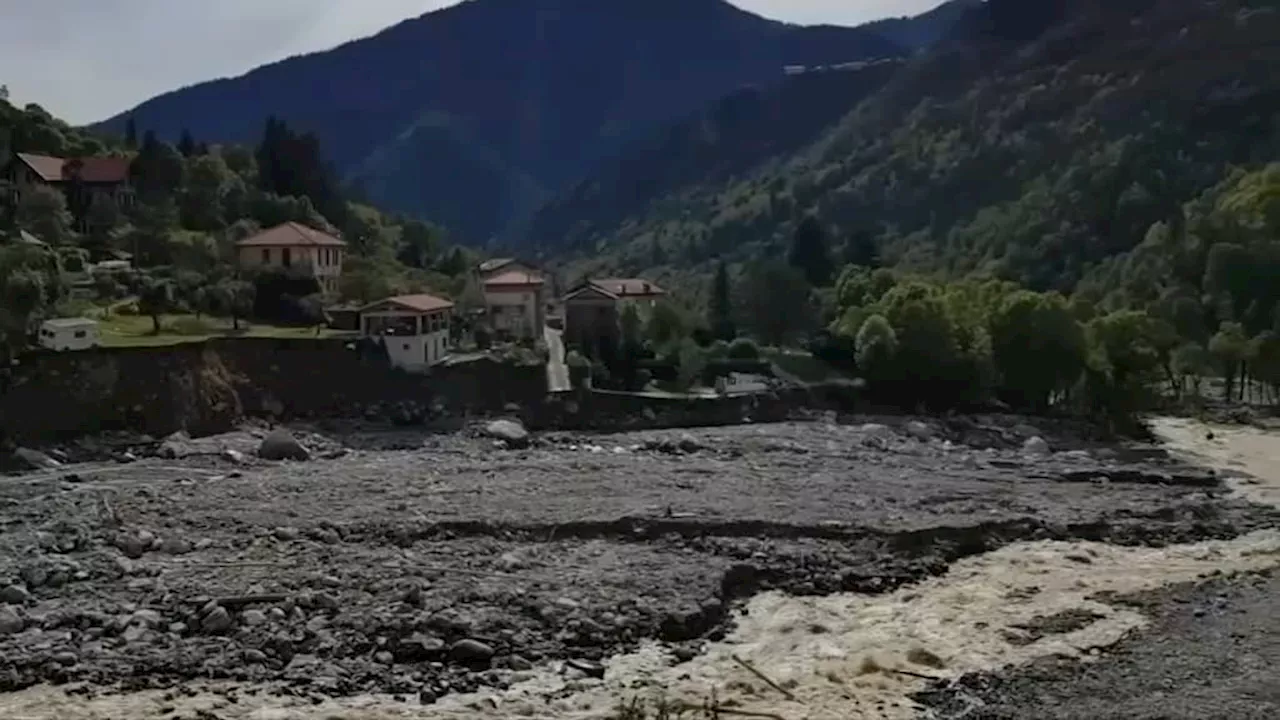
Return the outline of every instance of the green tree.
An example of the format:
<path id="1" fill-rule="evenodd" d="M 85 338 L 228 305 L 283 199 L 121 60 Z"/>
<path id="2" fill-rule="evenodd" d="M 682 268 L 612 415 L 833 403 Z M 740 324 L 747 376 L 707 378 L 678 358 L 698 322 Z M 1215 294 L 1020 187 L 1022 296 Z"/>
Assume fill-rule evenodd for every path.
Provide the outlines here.
<path id="1" fill-rule="evenodd" d="M 660 348 L 679 341 L 687 337 L 689 330 L 685 317 L 677 307 L 669 301 L 664 300 L 658 302 L 650 311 L 645 330 L 645 334 L 655 348 Z"/>
<path id="2" fill-rule="evenodd" d="M 724 262 L 720 261 L 717 266 L 713 282 L 708 321 L 709 326 L 714 337 L 726 340 L 732 340 L 736 335 L 736 328 L 733 321 L 730 285 L 727 266 Z"/>
<path id="3" fill-rule="evenodd" d="M 751 340 L 747 338 L 737 338 L 727 347 L 726 358 L 734 360 L 756 361 L 760 359 L 761 355 L 759 347 Z"/>
<path id="4" fill-rule="evenodd" d="M 183 157 L 189 158 L 196 154 L 197 148 L 197 144 L 189 130 L 184 128 L 181 133 L 179 141 L 176 148 Z"/>
<path id="5" fill-rule="evenodd" d="M 1040 411 L 1048 410 L 1054 396 L 1065 394 L 1076 384 L 1084 367 L 1086 351 L 1083 329 L 1075 320 L 1065 299 L 1056 293 L 1047 295 L 1023 291 L 1006 298 L 989 323 L 994 362 L 1002 380 L 1002 387 L 1024 406 Z"/>
<path id="6" fill-rule="evenodd" d="M 183 183 L 185 169 L 182 155 L 172 146 L 158 140 L 153 132 L 147 131 L 138 153 L 131 163 L 130 172 L 140 200 L 149 204 L 157 204 L 168 200 L 177 194 Z"/>
<path id="7" fill-rule="evenodd" d="M 400 261 L 408 266 L 418 268 L 430 268 L 435 264 L 439 250 L 441 232 L 436 228 L 420 221 L 410 220 L 401 226 L 400 248 L 398 254 Z"/>
<path id="8" fill-rule="evenodd" d="M 49 309 L 61 299 L 63 292 L 60 273 L 55 255 L 44 249 L 20 244 L 0 245 L 0 346 L 6 349 L 8 354 L 25 347 L 28 336 Z"/>
<path id="9" fill-rule="evenodd" d="M 1228 322 L 1221 325 L 1218 332 L 1211 338 L 1208 348 L 1217 368 L 1224 380 L 1225 399 L 1229 401 L 1236 399 L 1237 378 L 1242 376 L 1244 363 L 1247 358 L 1249 349 L 1248 340 L 1240 323 Z M 1244 391 L 1241 386 L 1241 396 Z"/>
<path id="10" fill-rule="evenodd" d="M 937 287 L 924 282 L 914 282 L 896 287 L 887 293 L 879 304 L 896 335 L 899 349 L 897 366 L 902 378 L 912 378 L 910 385 L 903 387 L 904 396 L 919 401 L 944 403 L 968 392 L 967 379 L 960 377 L 960 357 L 955 326 Z"/>
<path id="11" fill-rule="evenodd" d="M 1148 401 L 1148 388 L 1158 377 L 1160 358 L 1153 337 L 1152 319 L 1144 312 L 1128 310 L 1115 312 L 1093 319 L 1087 327 L 1090 351 L 1085 381 L 1086 396 L 1094 412 L 1099 413 L 1115 426 L 1131 423 L 1133 414 Z"/>
<path id="12" fill-rule="evenodd" d="M 817 326 L 817 317 L 810 299 L 810 288 L 803 275 L 797 270 L 784 263 L 773 260 L 758 260 L 749 264 L 737 286 L 740 316 L 755 338 L 767 345 L 782 346 L 803 337 Z"/>
<path id="13" fill-rule="evenodd" d="M 1179 394 L 1185 393 L 1189 385 L 1195 397 L 1200 397 L 1203 378 L 1212 371 L 1213 358 L 1205 347 L 1195 342 L 1188 342 L 1181 345 L 1172 355 L 1172 365 L 1175 373 L 1179 379 Z"/>
<path id="14" fill-rule="evenodd" d="M 188 161 L 187 182 L 182 194 L 181 209 L 182 224 L 189 229 L 205 232 L 216 232 L 226 227 L 225 201 L 228 195 L 241 182 L 227 166 L 220 154 L 209 154 L 195 157 Z"/>
<path id="15" fill-rule="evenodd" d="M 1273 404 L 1280 403 L 1280 333 L 1272 331 L 1265 331 L 1253 340 L 1254 346 L 1251 363 L 1253 376 L 1266 385 L 1271 396 L 1270 400 Z"/>
<path id="16" fill-rule="evenodd" d="M 138 148 L 138 136 L 136 122 L 131 115 L 126 122 L 125 143 L 125 147 L 132 150 Z"/>
<path id="17" fill-rule="evenodd" d="M 240 320 L 248 317 L 252 314 L 256 293 L 256 289 L 253 283 L 247 281 L 235 279 L 226 279 L 213 286 L 209 291 L 213 298 L 212 302 L 218 309 L 218 313 L 231 317 L 233 322 L 233 329 L 240 330 Z"/>
<path id="18" fill-rule="evenodd" d="M 60 245 L 69 242 L 72 237 L 72 217 L 68 211 L 64 195 L 56 189 L 46 186 L 36 186 L 23 193 L 16 209 L 16 218 L 17 224 L 51 245 Z"/>
<path id="19" fill-rule="evenodd" d="M 677 382 L 677 387 L 682 390 L 687 390 L 696 385 L 706 367 L 706 352 L 690 338 L 684 338 L 679 344 Z"/>
<path id="20" fill-rule="evenodd" d="M 164 314 L 172 311 L 175 303 L 175 294 L 173 284 L 166 280 L 148 278 L 143 283 L 139 291 L 138 304 L 139 312 L 150 317 L 153 322 L 153 334 L 158 335 L 162 332 L 160 317 Z"/>
<path id="21" fill-rule="evenodd" d="M 810 215 L 801 220 L 794 233 L 788 255 L 788 263 L 801 272 L 808 283 L 815 287 L 823 287 L 830 283 L 834 273 L 834 265 L 830 255 L 826 234 L 815 217 Z"/>
<path id="22" fill-rule="evenodd" d="M 860 373 L 869 383 L 882 384 L 893 380 L 896 371 L 895 363 L 898 352 L 898 344 L 896 334 L 887 319 L 880 315 L 872 315 L 866 319 L 856 334 L 855 346 L 856 350 L 855 360 Z"/>

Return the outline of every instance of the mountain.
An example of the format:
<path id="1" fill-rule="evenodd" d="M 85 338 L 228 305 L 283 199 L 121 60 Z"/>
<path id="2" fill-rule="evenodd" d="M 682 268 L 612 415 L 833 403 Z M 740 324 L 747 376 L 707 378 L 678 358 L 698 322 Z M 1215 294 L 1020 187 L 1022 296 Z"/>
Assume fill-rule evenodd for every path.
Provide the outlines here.
<path id="1" fill-rule="evenodd" d="M 984 0 L 951 0 L 930 11 L 913 17 L 890 18 L 866 24 L 862 28 L 880 35 L 902 47 L 915 50 L 928 48 L 950 33 L 963 17 L 971 10 L 978 8 Z"/>
<path id="2" fill-rule="evenodd" d="M 803 27 L 767 20 L 719 0 L 472 0 L 398 24 L 373 36 L 325 52 L 296 57 L 256 69 L 241 77 L 203 83 L 159 96 L 100 124 L 98 128 L 120 134 L 131 117 L 140 131 L 149 130 L 175 140 L 185 129 L 204 142 L 257 142 L 267 116 L 276 115 L 296 129 L 315 132 L 341 177 L 365 189 L 373 201 L 387 209 L 442 221 L 464 238 L 482 242 L 633 140 L 742 86 L 776 81 L 786 64 L 819 65 L 902 55 L 903 49 L 873 31 L 825 26 Z"/>
<path id="3" fill-rule="evenodd" d="M 1002 276 L 1038 288 L 1072 289 L 1104 261 L 1132 250 L 1155 223 L 1178 223 L 1182 205 L 1224 179 L 1233 166 L 1257 167 L 1280 156 L 1280 14 L 1269 0 L 1043 0 L 990 0 L 963 12 L 936 45 L 905 62 L 873 92 L 848 94 L 846 111 L 800 147 L 761 154 L 725 173 L 714 171 L 718 159 L 691 170 L 681 156 L 689 142 L 678 130 L 629 155 L 633 162 L 606 166 L 535 216 L 526 239 L 535 248 L 586 259 L 612 271 L 687 271 L 718 257 L 736 260 L 782 255 L 800 219 L 815 216 L 836 248 L 851 238 L 872 237 L 885 262 L 919 271 Z M 835 113 L 811 100 L 779 105 L 771 125 L 788 128 L 812 111 L 826 118 Z M 654 178 L 677 178 L 635 203 L 604 202 Z M 761 122 L 759 131 L 737 141 L 740 148 L 773 136 Z"/>

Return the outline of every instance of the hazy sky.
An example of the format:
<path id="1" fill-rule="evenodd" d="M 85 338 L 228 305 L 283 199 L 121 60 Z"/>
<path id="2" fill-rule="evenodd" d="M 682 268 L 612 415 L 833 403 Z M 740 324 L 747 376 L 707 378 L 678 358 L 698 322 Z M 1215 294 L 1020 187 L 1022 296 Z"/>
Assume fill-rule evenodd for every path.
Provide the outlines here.
<path id="1" fill-rule="evenodd" d="M 205 80 L 238 75 L 260 65 L 296 54 L 326 49 L 351 39 L 366 36 L 403 19 L 451 4 L 457 0 L 0 0 L 0 84 L 8 85 L 13 103 L 37 102 L 73 124 L 102 120 L 157 94 Z M 938 4 L 943 0 L 730 0 L 741 7 L 769 17 L 800 23 L 856 24 L 881 17 L 918 13 Z"/>

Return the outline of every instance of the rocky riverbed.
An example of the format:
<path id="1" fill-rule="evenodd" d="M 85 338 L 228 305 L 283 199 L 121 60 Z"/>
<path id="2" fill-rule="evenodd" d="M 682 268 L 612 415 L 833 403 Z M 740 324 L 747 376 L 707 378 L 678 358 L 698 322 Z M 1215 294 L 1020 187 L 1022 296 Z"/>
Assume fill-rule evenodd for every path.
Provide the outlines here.
<path id="1" fill-rule="evenodd" d="M 611 703 L 654 687 L 716 677 L 730 696 L 735 682 L 708 658 L 755 657 L 764 676 L 787 675 L 804 714 L 762 703 L 784 717 L 840 717 L 839 700 L 806 685 L 799 672 L 914 679 L 877 690 L 881 710 L 920 711 L 907 695 L 933 674 L 990 668 L 944 643 L 876 641 L 902 650 L 879 659 L 870 651 L 820 669 L 744 649 L 777 629 L 760 618 L 796 615 L 793 598 L 805 603 L 792 631 L 828 641 L 803 652 L 820 657 L 851 632 L 847 618 L 922 606 L 921 588 L 1007 576 L 989 558 L 1018 562 L 1068 588 L 1093 582 L 1087 568 L 1170 563 L 1172 583 L 1215 569 L 1265 570 L 1278 511 L 1233 493 L 1216 472 L 1174 459 L 1150 444 L 1107 445 L 1092 441 L 1081 427 L 1009 418 L 864 418 L 601 436 L 553 434 L 512 442 L 470 432 L 437 435 L 351 426 L 294 429 L 310 460 L 267 460 L 257 456 L 265 428 L 194 440 L 177 438 L 104 462 L 87 457 L 0 479 L 0 693 L 0 716 L 45 719 L 99 716 L 235 718 L 332 717 L 357 707 L 364 717 L 396 717 L 398 710 L 475 716 L 606 717 Z M 999 592 L 1031 594 L 984 605 L 978 624 L 1018 608 L 1025 631 L 991 626 L 992 636 L 1032 661 L 1047 638 L 1116 614 L 1103 607 L 1056 607 L 1020 585 Z M 1134 592 L 1167 584 L 1154 569 L 1145 583 L 1103 582 L 1095 591 Z M 1120 615 L 1096 641 L 1115 641 L 1136 624 Z M 915 674 L 859 672 L 868 663 Z"/>

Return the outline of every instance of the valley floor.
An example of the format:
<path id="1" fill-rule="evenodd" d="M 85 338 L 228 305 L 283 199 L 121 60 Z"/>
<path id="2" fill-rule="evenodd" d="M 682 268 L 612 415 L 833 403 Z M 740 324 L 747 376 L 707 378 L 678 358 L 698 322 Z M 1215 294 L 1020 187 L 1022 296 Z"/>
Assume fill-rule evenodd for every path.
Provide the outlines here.
<path id="1" fill-rule="evenodd" d="M 1043 697 L 1061 698 L 1058 717 L 1106 717 L 1106 699 L 1164 692 L 1183 703 L 1183 717 L 1262 717 L 1276 707 L 1258 673 L 1275 664 L 1274 587 L 1268 574 L 1280 561 L 1280 511 L 1264 503 L 1280 481 L 1262 462 L 1280 456 L 1280 438 L 1238 429 L 1197 441 L 1198 428 L 1165 422 L 1155 429 L 1212 463 L 1244 463 L 1255 478 L 1229 482 L 1149 446 L 1110 447 L 1084 440 L 1072 427 L 1006 418 L 965 418 L 909 424 L 900 419 L 863 419 L 600 436 L 546 435 L 527 450 L 505 450 L 477 437 L 335 427 L 299 431 L 318 458 L 301 464 L 252 460 L 261 433 L 247 431 L 170 446 L 174 458 L 82 465 L 0 479 L 0 584 L 13 604 L 0 617 L 0 718 L 82 720 L 99 717 L 273 720 L 291 718 L 609 718 L 623 700 L 659 697 L 787 718 L 1021 717 Z M 1191 692 L 1187 678 L 1223 678 L 1222 693 L 1236 688 L 1238 714 L 1218 715 L 1220 696 Z M 1240 649 L 1231 681 L 1211 669 L 1229 646 Z M 1174 655 L 1149 650 L 1168 636 L 1179 640 Z M 1034 434 L 1046 439 L 1053 453 L 1025 441 Z"/>

